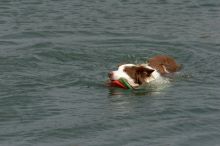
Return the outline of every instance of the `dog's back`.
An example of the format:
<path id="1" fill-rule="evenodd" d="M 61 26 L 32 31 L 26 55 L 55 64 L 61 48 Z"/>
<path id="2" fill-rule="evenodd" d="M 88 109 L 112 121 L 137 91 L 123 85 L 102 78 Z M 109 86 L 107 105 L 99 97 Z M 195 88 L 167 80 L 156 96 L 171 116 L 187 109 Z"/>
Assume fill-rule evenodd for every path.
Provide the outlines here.
<path id="1" fill-rule="evenodd" d="M 168 56 L 163 55 L 159 55 L 149 59 L 148 61 L 148 65 L 155 69 L 163 75 L 163 74 L 172 73 L 179 71 L 181 69 L 181 65 L 177 64 L 175 60 L 172 58 Z"/>

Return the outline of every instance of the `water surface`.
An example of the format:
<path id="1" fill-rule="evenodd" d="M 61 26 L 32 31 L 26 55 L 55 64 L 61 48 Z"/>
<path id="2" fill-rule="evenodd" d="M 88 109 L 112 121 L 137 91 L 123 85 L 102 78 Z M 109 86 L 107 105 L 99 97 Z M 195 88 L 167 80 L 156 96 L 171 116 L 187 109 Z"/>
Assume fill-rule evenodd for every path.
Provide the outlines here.
<path id="1" fill-rule="evenodd" d="M 220 142 L 220 108 L 219 91 L 220 81 L 219 77 L 220 71 L 220 50 L 220 2 L 216 0 L 202 1 L 197 0 L 177 2 L 172 0 L 157 0 L 149 1 L 114 0 L 110 1 L 100 0 L 93 1 L 67 0 L 60 1 L 54 0 L 22 0 L 18 1 L 0 1 L 0 8 L 0 107 L 0 145 L 6 146 L 110 146 L 217 146 Z M 105 83 L 108 71 L 116 69 L 117 64 L 124 63 L 143 63 L 148 58 L 160 54 L 172 55 L 184 67 L 179 76 L 167 87 L 162 90 L 143 90 L 131 91 L 106 87 Z"/>

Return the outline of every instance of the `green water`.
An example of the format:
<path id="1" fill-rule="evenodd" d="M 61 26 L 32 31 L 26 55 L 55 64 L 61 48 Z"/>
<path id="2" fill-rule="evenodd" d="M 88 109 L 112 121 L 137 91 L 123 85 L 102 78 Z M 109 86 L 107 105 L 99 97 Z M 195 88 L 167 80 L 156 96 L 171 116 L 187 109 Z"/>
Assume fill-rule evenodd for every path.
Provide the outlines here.
<path id="1" fill-rule="evenodd" d="M 220 2 L 216 0 L 203 1 L 199 0 L 178 2 L 173 0 L 154 0 L 150 1 L 124 0 L 97 0 L 93 1 L 67 0 L 60 1 L 54 0 L 5 0 L 0 2 L 0 132 L 0 146 L 7 146 L 147 146 L 220 146 L 220 94 L 219 90 L 220 82 L 219 75 L 220 69 Z M 131 91 L 107 87 L 105 83 L 107 79 L 107 72 L 117 69 L 117 64 L 124 63 L 142 63 L 148 58 L 160 54 L 164 54 L 172 56 L 184 66 L 181 72 L 173 79 L 169 85 L 159 90 L 151 89 Z"/>

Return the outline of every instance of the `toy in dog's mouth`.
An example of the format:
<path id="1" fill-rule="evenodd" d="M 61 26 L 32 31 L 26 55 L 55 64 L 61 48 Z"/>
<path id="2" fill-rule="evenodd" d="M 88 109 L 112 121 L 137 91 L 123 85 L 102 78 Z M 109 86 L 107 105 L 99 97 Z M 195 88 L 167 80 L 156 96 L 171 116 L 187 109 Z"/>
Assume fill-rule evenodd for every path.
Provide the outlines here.
<path id="1" fill-rule="evenodd" d="M 125 89 L 133 89 L 133 87 L 128 83 L 126 79 L 122 78 L 118 79 L 120 80 L 112 80 L 110 83 L 111 86 L 113 87 L 117 87 Z"/>

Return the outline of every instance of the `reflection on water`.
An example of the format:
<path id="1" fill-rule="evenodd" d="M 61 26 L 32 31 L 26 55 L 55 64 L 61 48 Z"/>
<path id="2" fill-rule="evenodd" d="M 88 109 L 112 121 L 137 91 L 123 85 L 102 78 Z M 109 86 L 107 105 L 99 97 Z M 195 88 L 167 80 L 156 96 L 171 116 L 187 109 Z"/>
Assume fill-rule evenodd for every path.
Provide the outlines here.
<path id="1" fill-rule="evenodd" d="M 163 94 L 167 91 L 165 90 L 170 87 L 173 83 L 179 81 L 188 80 L 193 77 L 191 76 L 193 75 L 181 72 L 177 72 L 179 73 L 171 74 L 167 75 L 167 76 L 154 81 L 149 84 L 147 84 L 143 85 L 136 89 L 131 90 L 129 89 L 125 89 L 114 87 L 109 87 L 109 95 L 114 96 L 123 96 L 124 98 L 125 94 L 127 96 L 152 96 L 156 95 Z"/>
<path id="2" fill-rule="evenodd" d="M 150 95 L 148 96 L 152 95 L 161 94 L 165 88 L 169 87 L 170 86 L 170 82 L 168 78 L 164 78 L 162 79 L 161 79 L 154 81 L 150 84 L 143 85 L 137 88 L 138 89 L 129 90 L 118 88 L 113 87 L 109 87 L 109 91 L 110 95 L 115 96 L 125 95 L 130 96 L 134 95 L 137 96 Z"/>
<path id="3" fill-rule="evenodd" d="M 167 85 L 163 85 L 159 86 L 149 85 L 143 86 L 137 89 L 130 90 L 128 89 L 129 90 L 113 87 L 109 87 L 109 95 L 114 96 L 120 96 L 124 97 L 125 95 L 128 96 L 144 96 L 142 95 L 150 96 L 160 94 L 162 94 L 165 88 L 166 88 L 170 85 L 168 83 Z"/>

